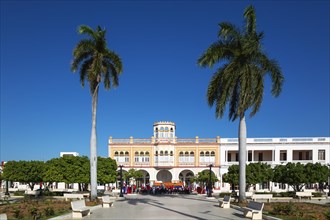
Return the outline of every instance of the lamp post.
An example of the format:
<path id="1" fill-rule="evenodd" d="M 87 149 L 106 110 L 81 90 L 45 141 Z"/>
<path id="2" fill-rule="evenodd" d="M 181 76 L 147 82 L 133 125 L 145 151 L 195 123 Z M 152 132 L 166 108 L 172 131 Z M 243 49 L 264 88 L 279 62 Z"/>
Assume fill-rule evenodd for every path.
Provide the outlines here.
<path id="1" fill-rule="evenodd" d="M 120 185 L 121 183 L 120 188 L 120 193 L 119 197 L 123 197 L 123 191 L 122 193 L 123 186 L 123 182 L 122 169 L 123 165 L 119 165 L 120 169 Z"/>
<path id="2" fill-rule="evenodd" d="M 8 190 L 9 184 L 8 185 L 8 180 L 6 180 L 6 189 L 5 196 L 9 196 L 10 195 Z"/>
<path id="3" fill-rule="evenodd" d="M 208 197 L 211 197 L 212 193 L 212 187 L 211 172 L 212 172 L 211 169 L 213 165 L 211 164 L 209 165 L 208 165 L 210 169 L 209 170 L 209 180 L 208 193 Z"/>

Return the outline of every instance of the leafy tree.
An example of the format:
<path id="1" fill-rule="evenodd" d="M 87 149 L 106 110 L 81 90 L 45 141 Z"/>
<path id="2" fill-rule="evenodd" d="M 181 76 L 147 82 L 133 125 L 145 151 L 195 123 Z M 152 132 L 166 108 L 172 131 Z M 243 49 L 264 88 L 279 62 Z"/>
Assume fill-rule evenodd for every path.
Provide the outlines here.
<path id="1" fill-rule="evenodd" d="M 263 99 L 264 89 L 264 77 L 269 74 L 272 82 L 272 95 L 276 97 L 280 94 L 282 88 L 283 78 L 280 68 L 276 61 L 268 58 L 262 47 L 263 32 L 257 32 L 256 27 L 256 16 L 253 6 L 248 6 L 244 12 L 245 24 L 245 29 L 241 30 L 231 23 L 223 22 L 219 24 L 220 28 L 218 36 L 220 38 L 206 50 L 198 60 L 198 64 L 203 67 L 213 67 L 217 62 L 221 65 L 214 74 L 208 86 L 207 93 L 207 99 L 210 107 L 215 106 L 215 110 L 216 118 L 222 118 L 224 114 L 226 106 L 228 105 L 229 111 L 229 120 L 234 121 L 239 118 L 239 173 L 239 201 L 245 201 L 246 169 L 245 171 L 246 157 L 246 129 L 245 114 L 250 109 L 250 117 L 254 116 L 259 110 Z"/>
<path id="2" fill-rule="evenodd" d="M 91 96 L 92 94 L 92 127 L 90 145 L 90 161 L 91 199 L 95 200 L 97 196 L 97 161 L 96 128 L 96 117 L 99 85 L 103 80 L 106 91 L 112 87 L 117 87 L 119 83 L 119 76 L 122 71 L 122 63 L 120 57 L 114 52 L 108 49 L 105 37 L 106 31 L 99 26 L 94 30 L 88 26 L 82 25 L 78 28 L 79 34 L 84 34 L 89 37 L 86 39 L 82 39 L 76 46 L 73 52 L 74 58 L 70 69 L 75 72 L 80 68 L 80 81 L 83 87 L 85 85 L 85 81 L 89 81 Z"/>
<path id="3" fill-rule="evenodd" d="M 293 187 L 294 191 L 300 191 L 308 180 L 307 174 L 305 171 L 305 166 L 302 164 L 298 162 L 299 163 L 292 163 L 290 162 L 285 165 L 277 165 L 274 169 L 274 179 L 273 177 L 274 182 L 283 183 L 283 184 L 287 184 Z"/>
<path id="4" fill-rule="evenodd" d="M 210 171 L 208 170 L 204 170 L 200 172 L 194 176 L 193 181 L 198 183 L 200 184 L 203 189 L 205 185 L 206 186 L 207 183 L 209 183 L 210 175 Z M 211 181 L 213 184 L 218 181 L 218 179 L 214 173 L 212 171 L 211 174 Z"/>
<path id="5" fill-rule="evenodd" d="M 47 161 L 46 160 L 45 167 L 46 167 L 44 173 L 43 172 L 44 181 L 47 182 L 51 183 L 56 182 L 66 182 L 64 175 L 66 172 L 66 165 L 64 162 L 63 158 L 54 158 Z"/>
<path id="6" fill-rule="evenodd" d="M 314 163 L 316 164 L 310 163 L 309 163 L 305 165 L 305 169 L 307 180 L 306 184 L 309 183 L 309 184 L 314 183 L 319 183 L 319 186 L 323 185 L 324 182 L 327 182 L 329 175 L 330 177 L 330 172 L 327 166 L 326 165 L 322 165 L 319 163 Z"/>
<path id="7" fill-rule="evenodd" d="M 3 177 L 5 180 L 21 182 L 26 183 L 28 184 L 31 190 L 33 190 L 35 185 L 41 183 L 39 182 L 43 182 L 43 173 L 45 166 L 44 162 L 42 161 L 9 161 L 5 164 L 3 172 Z"/>
<path id="8" fill-rule="evenodd" d="M 127 173 L 126 171 L 123 175 L 124 177 L 124 179 L 128 180 L 132 178 L 136 179 L 144 177 L 143 176 L 143 175 L 142 171 L 133 169 L 129 169 Z"/>
<path id="9" fill-rule="evenodd" d="M 269 165 L 265 163 L 259 163 L 261 162 L 257 163 L 251 163 L 247 165 L 246 170 L 246 180 L 247 186 L 245 187 L 249 188 L 252 184 L 253 185 L 260 183 L 263 183 L 271 181 L 273 178 L 273 170 L 270 165 Z"/>
<path id="10" fill-rule="evenodd" d="M 228 168 L 228 172 L 226 173 L 222 176 L 223 180 L 223 182 L 225 182 L 230 183 L 232 187 L 232 191 L 234 191 L 235 185 L 238 185 L 239 181 L 239 166 L 237 165 L 232 165 Z"/>
<path id="11" fill-rule="evenodd" d="M 79 183 L 79 190 L 87 191 L 87 188 L 90 177 L 89 172 L 89 159 L 85 156 L 64 156 L 59 158 L 54 158 L 46 162 L 46 169 L 44 173 L 44 177 L 45 181 L 50 182 L 65 182 L 66 184 L 75 183 Z"/>
<path id="12" fill-rule="evenodd" d="M 108 183 L 112 183 L 116 181 L 117 175 L 117 165 L 116 161 L 108 157 L 109 158 L 98 157 L 97 175 L 98 179 L 98 183 L 104 184 Z"/>

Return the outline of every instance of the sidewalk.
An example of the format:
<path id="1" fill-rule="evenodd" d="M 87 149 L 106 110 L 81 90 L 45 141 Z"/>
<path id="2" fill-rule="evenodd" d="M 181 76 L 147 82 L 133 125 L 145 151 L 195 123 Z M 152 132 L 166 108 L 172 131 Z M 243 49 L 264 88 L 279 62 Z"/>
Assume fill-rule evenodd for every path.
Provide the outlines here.
<path id="1" fill-rule="evenodd" d="M 83 219 L 163 219 L 196 219 L 203 220 L 216 219 L 233 220 L 244 219 L 243 213 L 241 211 L 233 209 L 223 209 L 219 207 L 218 199 L 207 199 L 203 196 L 189 195 L 137 195 L 137 196 L 124 199 L 125 200 L 116 200 L 113 207 L 109 208 L 103 208 L 100 206 L 94 207 L 91 215 L 83 217 Z M 71 219 L 71 214 L 57 217 L 51 220 L 60 219 Z"/>

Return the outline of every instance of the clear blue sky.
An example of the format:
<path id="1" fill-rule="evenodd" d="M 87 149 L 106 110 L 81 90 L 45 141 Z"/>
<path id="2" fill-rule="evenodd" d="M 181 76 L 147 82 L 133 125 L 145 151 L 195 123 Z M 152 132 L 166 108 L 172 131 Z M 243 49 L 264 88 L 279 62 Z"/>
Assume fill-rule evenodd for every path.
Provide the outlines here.
<path id="1" fill-rule="evenodd" d="M 200 68 L 197 64 L 197 59 L 208 46 L 217 40 L 218 22 L 229 21 L 239 26 L 243 26 L 243 12 L 245 7 L 252 3 L 255 7 L 257 18 L 257 29 L 265 32 L 264 49 L 270 58 L 277 59 L 286 78 L 282 94 L 277 98 L 271 97 L 268 77 L 262 107 L 255 117 L 247 119 L 248 137 L 303 137 L 330 136 L 329 127 L 329 21 L 330 5 L 329 1 L 162 1 L 66 1 L 62 0 L 44 1 L 1 1 L 1 143 L 0 160 L 47 160 L 59 156 L 60 151 L 75 151 L 88 156 L 91 125 L 91 98 L 88 85 L 83 89 L 80 84 L 79 75 L 70 72 L 70 64 L 72 60 L 72 50 L 81 37 L 77 33 L 77 27 L 82 24 L 88 25 L 94 28 L 99 25 L 107 29 L 108 47 L 121 56 L 124 68 L 119 87 L 111 91 L 100 90 L 97 118 L 98 152 L 99 156 L 107 156 L 107 144 L 109 135 L 115 138 L 148 138 L 153 135 L 152 128 L 153 122 L 162 120 L 175 121 L 177 128 L 177 137 L 182 138 L 198 137 L 211 138 L 218 136 L 225 138 L 237 137 L 239 121 L 229 122 L 227 113 L 221 120 L 216 120 L 214 109 L 209 108 L 206 101 L 206 89 L 214 70 Z"/>

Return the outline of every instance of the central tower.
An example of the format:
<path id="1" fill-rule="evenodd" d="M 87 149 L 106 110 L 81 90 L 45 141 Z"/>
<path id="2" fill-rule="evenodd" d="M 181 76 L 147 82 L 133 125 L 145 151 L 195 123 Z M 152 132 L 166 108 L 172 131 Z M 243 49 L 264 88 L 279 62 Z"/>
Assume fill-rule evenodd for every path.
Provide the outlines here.
<path id="1" fill-rule="evenodd" d="M 166 121 L 158 121 L 160 122 L 155 122 L 153 125 L 154 137 L 156 142 L 174 142 L 175 136 L 175 131 L 176 127 L 174 122 Z"/>

